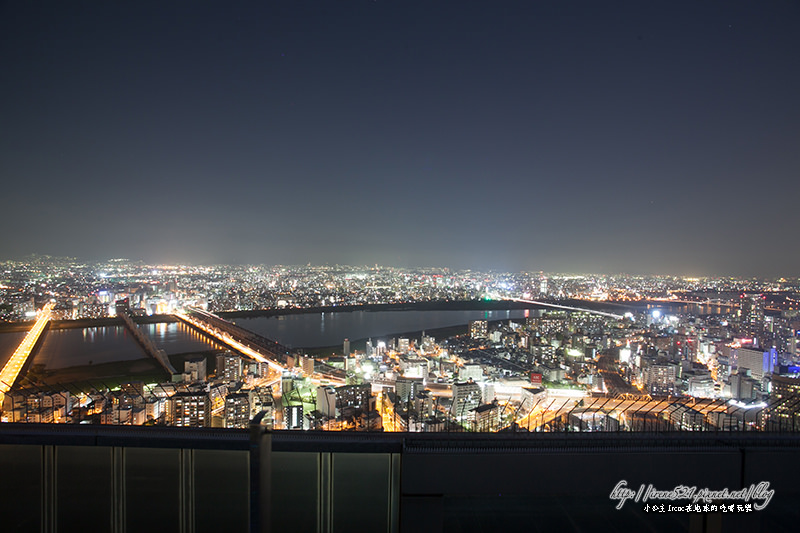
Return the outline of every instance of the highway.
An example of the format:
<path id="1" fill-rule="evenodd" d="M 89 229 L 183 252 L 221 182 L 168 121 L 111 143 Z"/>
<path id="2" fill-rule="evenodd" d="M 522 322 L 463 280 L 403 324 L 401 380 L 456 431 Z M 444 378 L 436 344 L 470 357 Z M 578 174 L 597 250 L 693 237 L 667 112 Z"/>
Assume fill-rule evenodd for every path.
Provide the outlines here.
<path id="1" fill-rule="evenodd" d="M 49 301 L 40 311 L 36 321 L 31 329 L 3 368 L 0 372 L 0 407 L 3 405 L 4 396 L 12 387 L 44 329 L 50 319 L 54 303 Z"/>
<path id="2" fill-rule="evenodd" d="M 229 332 L 215 326 L 204 320 L 180 311 L 175 311 L 174 316 L 207 334 L 237 351 L 258 361 L 266 363 L 274 370 L 282 371 L 289 370 L 281 361 L 276 361 L 274 352 L 268 348 L 262 348 L 253 341 L 246 344 L 235 338 Z M 346 380 L 341 377 L 325 373 L 315 374 L 311 377 L 311 381 L 318 385 L 322 384 L 329 385 L 344 385 Z M 222 319 L 208 313 L 199 315 L 212 317 L 221 323 Z M 275 348 L 281 346 L 271 340 Z M 232 324 L 230 326 L 238 327 Z"/>
<path id="3" fill-rule="evenodd" d="M 557 309 L 573 311 L 578 311 L 618 319 L 625 318 L 621 315 L 600 311 L 557 304 L 547 302 L 507 297 L 501 297 L 500 300 L 512 301 L 537 305 Z"/>
<path id="4" fill-rule="evenodd" d="M 719 299 L 693 300 L 686 300 L 663 298 L 649 298 L 649 302 L 669 304 L 686 305 L 708 306 L 715 307 L 726 307 L 730 309 L 735 309 L 740 307 L 739 304 L 727 301 L 723 301 Z"/>
<path id="5" fill-rule="evenodd" d="M 255 360 L 269 364 L 271 368 L 281 371 L 286 369 L 283 366 L 256 350 L 239 342 L 226 332 L 208 325 L 208 324 L 185 313 L 177 311 L 173 315 L 200 330 L 212 337 L 235 349 L 241 353 L 251 357 Z"/>

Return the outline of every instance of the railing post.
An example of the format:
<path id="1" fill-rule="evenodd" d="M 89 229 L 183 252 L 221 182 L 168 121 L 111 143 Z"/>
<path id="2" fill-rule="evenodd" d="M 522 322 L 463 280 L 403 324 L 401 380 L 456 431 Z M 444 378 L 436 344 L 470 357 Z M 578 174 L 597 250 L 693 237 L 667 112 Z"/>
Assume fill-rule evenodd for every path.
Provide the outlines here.
<path id="1" fill-rule="evenodd" d="M 181 533 L 194 533 L 195 529 L 195 509 L 194 504 L 195 500 L 194 465 L 194 450 L 189 448 L 181 448 L 179 452 L 180 463 L 179 468 L 180 486 L 179 490 L 180 502 L 179 511 L 180 525 L 179 529 Z"/>
<path id="2" fill-rule="evenodd" d="M 42 478 L 41 531 L 44 533 L 52 533 L 56 531 L 57 503 L 56 492 L 56 454 L 54 445 L 42 445 Z"/>
<path id="3" fill-rule="evenodd" d="M 250 533 L 269 533 L 271 529 L 271 431 L 262 422 L 268 411 L 260 411 L 252 420 L 250 425 Z"/>

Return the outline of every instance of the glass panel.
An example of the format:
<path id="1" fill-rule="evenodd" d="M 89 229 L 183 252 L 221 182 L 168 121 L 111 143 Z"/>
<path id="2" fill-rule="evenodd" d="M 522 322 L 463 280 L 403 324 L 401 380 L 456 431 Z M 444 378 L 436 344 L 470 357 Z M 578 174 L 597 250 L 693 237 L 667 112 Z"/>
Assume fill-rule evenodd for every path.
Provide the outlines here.
<path id="1" fill-rule="evenodd" d="M 195 461 L 194 481 L 195 485 L 195 533 L 241 532 L 246 533 L 249 529 L 249 456 L 247 451 L 213 450 L 196 450 L 194 455 Z"/>
<path id="2" fill-rule="evenodd" d="M 126 515 L 127 531 L 178 531 L 180 524 L 180 451 L 176 449 L 130 448 L 125 449 Z"/>
<path id="3" fill-rule="evenodd" d="M 389 517 L 391 453 L 334 453 L 333 457 L 332 492 L 333 533 L 344 533 L 356 531 L 388 531 Z"/>
<path id="4" fill-rule="evenodd" d="M 81 446 L 58 446 L 56 450 L 56 482 L 57 530 L 62 531 L 91 531 L 95 533 L 110 531 L 112 526 L 112 484 L 111 447 Z"/>
<path id="5" fill-rule="evenodd" d="M 42 447 L 31 445 L 0 445 L 0 507 L 0 514 L 4 531 L 25 532 L 38 532 L 41 528 L 41 507 Z"/>
<path id="6" fill-rule="evenodd" d="M 319 458 L 320 454 L 303 452 L 272 452 L 272 531 L 290 531 L 300 533 L 311 533 L 317 531 L 319 485 Z"/>

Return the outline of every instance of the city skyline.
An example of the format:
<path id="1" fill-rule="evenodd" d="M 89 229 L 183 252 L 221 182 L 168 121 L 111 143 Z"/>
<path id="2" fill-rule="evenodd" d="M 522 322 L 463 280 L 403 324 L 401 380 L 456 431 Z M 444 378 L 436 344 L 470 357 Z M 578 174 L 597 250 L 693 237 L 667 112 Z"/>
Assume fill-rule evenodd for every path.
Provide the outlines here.
<path id="1" fill-rule="evenodd" d="M 365 264 L 483 270 L 655 274 L 683 276 L 789 277 L 800 268 L 800 252 L 793 245 L 799 170 L 800 69 L 798 64 L 800 5 L 785 2 L 646 5 L 635 2 L 606 5 L 586 2 L 540 5 L 376 1 L 275 3 L 264 6 L 145 6 L 3 5 L 0 18 L 0 63 L 9 81 L 0 88 L 0 173 L 3 177 L 5 218 L 14 228 L 0 236 L 1 255 L 10 259 L 38 253 L 84 258 L 132 257 L 153 263 L 218 264 Z"/>
<path id="2" fill-rule="evenodd" d="M 176 261 L 176 262 L 154 260 L 150 261 L 133 257 L 109 257 L 93 259 L 68 255 L 62 256 L 43 253 L 33 253 L 22 256 L 14 257 L 0 257 L 0 264 L 33 265 L 40 263 L 45 265 L 54 266 L 58 263 L 64 263 L 97 268 L 97 273 L 103 272 L 104 267 L 152 267 L 157 269 L 194 268 L 207 269 L 211 268 L 304 269 L 349 269 L 354 273 L 373 270 L 393 271 L 446 272 L 457 274 L 465 273 L 503 275 L 532 275 L 565 277 L 610 279 L 625 277 L 648 279 L 664 279 L 668 278 L 699 282 L 716 280 L 761 281 L 765 282 L 774 281 L 790 282 L 800 280 L 800 276 L 787 272 L 767 276 L 753 275 L 737 275 L 722 273 L 682 274 L 673 272 L 659 272 L 647 273 L 630 271 L 548 270 L 535 269 L 511 271 L 494 268 L 459 268 L 449 265 L 424 265 L 405 266 L 378 263 L 366 264 L 327 262 L 270 263 L 266 262 L 241 263 Z M 168 274 L 159 270 L 159 274 Z"/>

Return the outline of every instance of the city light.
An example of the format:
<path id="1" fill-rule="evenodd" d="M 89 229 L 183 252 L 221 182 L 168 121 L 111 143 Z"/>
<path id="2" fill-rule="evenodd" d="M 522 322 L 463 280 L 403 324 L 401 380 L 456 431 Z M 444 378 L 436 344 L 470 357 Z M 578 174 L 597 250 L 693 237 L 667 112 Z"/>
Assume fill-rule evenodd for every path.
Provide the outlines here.
<path id="1" fill-rule="evenodd" d="M 169 311 L 184 325 L 178 331 L 196 341 L 223 343 L 247 364 L 264 363 L 239 376 L 242 384 L 230 385 L 225 374 L 208 374 L 195 367 L 168 371 L 174 381 L 147 387 L 161 404 L 146 416 L 164 422 L 168 398 L 191 387 L 203 387 L 209 399 L 208 421 L 226 418 L 224 397 L 280 382 L 289 399 L 293 389 L 303 391 L 304 412 L 292 412 L 299 427 L 368 430 L 372 426 L 365 408 L 329 419 L 314 413 L 314 386 L 366 387 L 386 431 L 440 431 L 453 424 L 499 430 L 523 421 L 529 431 L 556 431 L 589 417 L 633 431 L 641 421 L 634 412 L 642 408 L 674 427 L 684 428 L 682 419 L 667 420 L 677 405 L 713 428 L 746 423 L 719 416 L 726 411 L 758 414 L 760 430 L 767 421 L 788 419 L 770 416 L 772 397 L 780 393 L 778 370 L 791 374 L 798 366 L 792 307 L 797 298 L 784 298 L 785 315 L 764 312 L 764 286 L 743 290 L 751 281 L 727 280 L 703 289 L 696 280 L 602 276 L 529 273 L 462 273 L 350 267 L 263 267 L 255 266 L 177 267 L 115 262 L 86 270 L 76 287 L 48 284 L 47 279 L 65 279 L 53 274 L 43 278 L 32 268 L 32 282 L 13 289 L 1 312 L 18 321 L 31 314 L 35 298 L 14 293 L 28 287 L 54 296 L 48 307 L 52 319 L 116 320 L 125 316 L 146 337 L 137 344 L 159 343 L 158 353 L 170 353 Z M 397 334 L 392 340 L 371 333 L 371 339 L 310 354 L 311 349 L 289 348 L 249 329 L 247 318 L 235 324 L 225 317 L 225 310 L 263 310 L 269 315 L 299 314 L 313 321 L 317 315 L 322 332 L 348 327 L 330 304 L 348 305 L 347 310 L 376 310 L 365 299 L 383 306 L 393 302 L 411 310 L 417 302 L 443 310 L 462 309 L 484 296 L 498 298 L 498 292 L 509 295 L 487 306 L 505 311 L 481 310 L 461 329 Z M 112 424 L 143 423 L 145 415 L 126 413 L 112 397 L 126 392 L 115 382 L 95 404 L 84 389 L 76 394 L 71 408 L 51 409 L 52 397 L 67 392 L 19 389 L 1 419 L 9 421 L 84 422 L 91 416 Z M 452 406 L 459 403 L 456 384 L 473 382 L 481 394 L 478 400 L 470 399 L 469 411 L 454 413 Z M 93 343 L 107 337 L 101 328 L 82 328 L 82 342 Z M 504 413 L 494 424 L 475 423 L 490 410 L 493 404 Z M 763 354 L 757 347 L 777 343 L 768 367 L 759 364 Z M 16 364 L 9 360 L 1 393 L 11 389 Z M 37 376 L 30 376 L 37 384 L 59 379 L 56 371 Z M 47 401 L 46 416 L 26 406 L 29 397 L 32 407 Z M 27 271 L 23 268 L 8 278 L 23 281 Z M 44 311 L 29 334 L 43 328 Z M 282 426 L 284 412 L 273 416 L 277 428 Z M 342 329 L 341 338 L 353 338 L 351 331 Z M 739 294 L 758 294 L 759 298 L 740 298 Z M 468 301 L 454 298 L 467 293 Z"/>
<path id="2" fill-rule="evenodd" d="M 31 329 L 0 372 L 0 407 L 2 405 L 5 395 L 13 385 L 37 342 L 42 332 L 50 319 L 51 313 L 54 306 L 54 302 L 48 302 L 39 313 L 39 316 Z"/>

